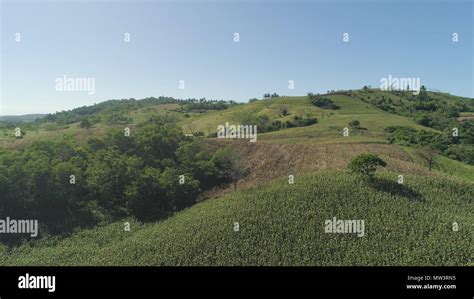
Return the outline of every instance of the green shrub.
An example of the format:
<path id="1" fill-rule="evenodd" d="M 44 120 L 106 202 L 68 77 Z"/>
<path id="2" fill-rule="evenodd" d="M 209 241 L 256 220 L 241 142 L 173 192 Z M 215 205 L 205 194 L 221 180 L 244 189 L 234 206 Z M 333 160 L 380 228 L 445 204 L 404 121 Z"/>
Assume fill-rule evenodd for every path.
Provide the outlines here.
<path id="1" fill-rule="evenodd" d="M 350 126 L 354 129 L 358 129 L 360 125 L 360 122 L 358 120 L 354 120 L 350 122 L 349 121 L 349 126 Z"/>
<path id="2" fill-rule="evenodd" d="M 331 99 L 327 98 L 320 97 L 315 95 L 311 93 L 308 93 L 308 96 L 311 102 L 311 104 L 315 106 L 323 109 L 327 109 L 336 110 L 340 108 L 340 107 L 335 104 L 334 103 Z"/>

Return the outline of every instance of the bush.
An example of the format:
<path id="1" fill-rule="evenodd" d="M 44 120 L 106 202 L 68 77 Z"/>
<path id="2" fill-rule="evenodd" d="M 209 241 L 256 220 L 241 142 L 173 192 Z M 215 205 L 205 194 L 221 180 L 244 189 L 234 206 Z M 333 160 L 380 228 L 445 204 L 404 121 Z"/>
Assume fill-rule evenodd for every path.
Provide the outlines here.
<path id="1" fill-rule="evenodd" d="M 464 162 L 469 164 L 474 165 L 474 146 L 470 145 L 454 144 L 448 147 L 445 152 L 445 155 L 452 159 L 453 159 Z"/>
<path id="2" fill-rule="evenodd" d="M 318 122 L 317 118 L 305 118 L 297 116 L 294 116 L 292 121 L 286 121 L 285 126 L 285 128 L 299 127 L 308 126 L 315 124 Z"/>
<path id="3" fill-rule="evenodd" d="M 384 131 L 388 133 L 388 139 L 390 143 L 395 143 L 406 146 L 420 146 L 424 147 L 427 146 L 444 151 L 449 145 L 453 143 L 449 138 L 439 133 L 430 131 L 423 131 L 425 130 L 417 131 L 416 129 L 406 126 L 394 126 L 390 127 L 387 127 Z"/>
<path id="4" fill-rule="evenodd" d="M 83 118 L 80 123 L 80 127 L 83 128 L 88 129 L 92 126 L 90 121 L 86 118 Z"/>
<path id="5" fill-rule="evenodd" d="M 328 98 L 319 97 L 311 93 L 308 93 L 308 97 L 310 98 L 311 104 L 320 108 L 324 109 L 328 109 L 335 110 L 341 108 L 335 104 L 334 104 L 332 100 Z"/>

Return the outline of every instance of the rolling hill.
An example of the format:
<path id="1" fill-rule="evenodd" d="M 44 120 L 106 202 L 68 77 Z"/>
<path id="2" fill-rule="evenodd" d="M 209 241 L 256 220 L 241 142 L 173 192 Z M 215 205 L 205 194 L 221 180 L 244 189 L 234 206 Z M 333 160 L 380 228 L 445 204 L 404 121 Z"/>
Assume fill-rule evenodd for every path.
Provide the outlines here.
<path id="1" fill-rule="evenodd" d="M 0 115 L 0 122 L 9 122 L 13 123 L 24 122 L 29 122 L 34 121 L 45 116 L 45 114 L 28 114 L 24 115 Z"/>
<path id="2" fill-rule="evenodd" d="M 116 100 L 49 115 L 35 121 L 0 124 L 0 151 L 22 152 L 38 140 L 54 140 L 68 134 L 85 146 L 91 138 L 105 136 L 110 129 L 130 128 L 133 134 L 145 123 L 169 123 L 180 128 L 179 134 L 193 134 L 192 139 L 201 141 L 214 152 L 229 147 L 241 156 L 243 165 L 250 173 L 239 180 L 237 193 L 228 185 L 203 192 L 199 203 L 158 222 L 144 223 L 128 218 L 112 223 L 106 221 L 94 229 L 80 229 L 71 235 L 51 236 L 14 247 L 0 246 L 0 265 L 303 265 L 308 266 L 335 265 L 472 265 L 473 231 L 474 166 L 464 162 L 448 150 L 438 153 L 431 172 L 419 150 L 435 141 L 450 142 L 451 126 L 461 126 L 469 122 L 474 111 L 474 100 L 441 93 L 428 92 L 430 103 L 419 102 L 410 92 L 388 92 L 372 89 L 350 90 L 316 96 L 332 102 L 338 109 L 327 109 L 314 105 L 310 96 L 276 97 L 244 103 L 159 98 Z M 378 172 L 375 181 L 365 181 L 345 170 L 355 156 L 373 152 L 387 162 L 387 167 Z M 258 132 L 258 142 L 214 138 L 218 125 L 255 123 L 265 121 L 268 130 Z M 353 234 L 325 233 L 324 222 L 334 218 L 365 220 L 365 238 L 360 238 Z M 407 140 L 390 139 L 388 128 L 402 128 Z M 17 126 L 27 133 L 21 138 L 15 138 L 13 129 Z M 295 184 L 288 184 L 288 175 L 295 175 Z M 131 231 L 124 231 L 124 222 L 131 222 Z M 397 184 L 398 175 L 404 175 L 404 184 Z M 297 121 L 307 119 L 316 121 L 301 125 Z M 83 125 L 84 118 L 91 122 L 90 128 Z M 468 126 L 462 138 L 470 138 Z M 349 136 L 343 136 L 343 128 L 349 128 Z M 239 231 L 233 230 L 238 221 Z"/>
<path id="3" fill-rule="evenodd" d="M 157 266 L 172 265 L 273 265 L 277 266 L 292 265 L 296 266 L 385 265 L 467 265 L 472 262 L 473 234 L 472 200 L 474 196 L 474 185 L 445 179 L 408 176 L 401 190 L 396 182 L 397 173 L 387 173 L 378 177 L 372 185 L 361 181 L 357 176 L 341 172 L 320 172 L 295 178 L 295 183 L 290 185 L 286 179 L 200 203 L 159 223 L 143 224 L 131 221 L 131 232 L 124 231 L 124 222 L 118 222 L 91 230 L 85 230 L 63 239 L 49 238 L 10 250 L 0 246 L 0 265 L 153 265 Z M 342 234 L 325 232 L 325 221 L 332 218 L 365 220 L 365 231 L 363 239 L 352 233 Z M 380 187 L 388 183 L 392 186 L 390 191 Z M 459 225 L 458 232 L 453 229 L 454 221 Z M 233 230 L 237 221 L 239 225 L 239 231 Z"/>
<path id="4" fill-rule="evenodd" d="M 305 142 L 328 143 L 363 142 L 370 143 L 379 142 L 386 143 L 383 130 L 389 126 L 408 126 L 420 130 L 435 130 L 416 123 L 410 115 L 396 110 L 397 107 L 405 107 L 414 101 L 412 93 L 404 92 L 400 94 L 373 89 L 352 91 L 336 92 L 321 96 L 332 100 L 341 109 L 329 110 L 313 106 L 307 96 L 281 97 L 259 100 L 244 104 L 232 104 L 226 109 L 215 110 L 205 109 L 185 109 L 191 100 L 178 100 L 166 97 L 107 101 L 95 105 L 49 115 L 31 124 L 24 123 L 20 124 L 27 133 L 23 140 L 15 139 L 13 127 L 0 126 L 0 146 L 13 148 L 37 139 L 53 138 L 59 134 L 70 133 L 80 136 L 83 132 L 78 129 L 80 118 L 91 118 L 95 123 L 87 134 L 91 136 L 102 133 L 106 127 L 121 126 L 132 126 L 156 116 L 166 117 L 178 123 L 186 133 L 202 131 L 205 136 L 216 132 L 217 126 L 226 122 L 237 124 L 243 123 L 256 116 L 266 116 L 271 121 L 285 121 L 296 117 L 317 117 L 318 123 L 310 126 L 279 130 L 273 132 L 259 133 L 259 140 L 281 143 L 298 143 Z M 447 105 L 467 105 L 466 109 L 474 109 L 474 100 L 447 94 L 428 92 L 431 98 Z M 361 130 L 351 131 L 351 138 L 343 138 L 341 131 L 353 119 L 361 122 Z M 469 118 L 472 112 L 462 112 L 461 118 Z M 286 115 L 281 114 L 281 109 L 287 109 Z"/>

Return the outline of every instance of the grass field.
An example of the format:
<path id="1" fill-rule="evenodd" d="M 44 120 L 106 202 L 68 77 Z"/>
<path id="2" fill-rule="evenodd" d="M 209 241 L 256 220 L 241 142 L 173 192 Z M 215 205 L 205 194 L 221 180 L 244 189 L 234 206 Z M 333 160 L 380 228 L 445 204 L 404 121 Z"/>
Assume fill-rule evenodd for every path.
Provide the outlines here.
<path id="1" fill-rule="evenodd" d="M 70 237 L 62 239 L 46 239 L 21 246 L 10 251 L 6 247 L 0 248 L 0 265 L 9 265 L 313 265 L 467 265 L 472 262 L 474 217 L 473 212 L 474 184 L 438 178 L 406 176 L 404 186 L 396 183 L 397 173 L 386 173 L 378 176 L 376 182 L 370 184 L 360 180 L 357 176 L 341 172 L 320 172 L 296 178 L 294 186 L 282 180 L 257 188 L 232 194 L 198 204 L 161 222 L 143 225 L 135 222 L 131 223 L 131 232 L 125 232 L 123 222 L 79 232 Z M 324 221 L 334 217 L 341 219 L 357 219 L 365 221 L 365 235 L 359 238 L 354 234 L 333 234 L 324 232 Z M 459 225 L 459 231 L 453 231 L 453 221 Z M 239 231 L 234 231 L 234 222 L 239 222 Z M 383 183 L 385 190 L 377 187 Z"/>
<path id="2" fill-rule="evenodd" d="M 363 142 L 384 142 L 383 131 L 387 126 L 409 126 L 419 129 L 432 130 L 418 125 L 408 118 L 386 112 L 356 98 L 344 95 L 329 95 L 329 99 L 342 108 L 337 110 L 326 110 L 311 105 L 308 97 L 283 97 L 259 101 L 221 111 L 210 112 L 203 115 L 183 119 L 180 123 L 185 129 L 190 126 L 195 130 L 207 133 L 216 131 L 217 126 L 233 120 L 234 124 L 240 124 L 239 119 L 247 113 L 258 115 L 266 115 L 272 120 L 285 120 L 295 115 L 318 118 L 318 123 L 307 127 L 294 128 L 259 134 L 259 138 L 263 140 L 273 140 L 277 139 L 281 142 L 288 142 L 288 139 L 322 138 L 321 142 L 349 142 L 342 136 L 342 129 L 349 126 L 349 122 L 358 119 L 361 123 L 362 130 L 351 130 L 350 135 L 355 135 Z M 281 118 L 278 112 L 279 106 L 287 106 L 290 115 Z"/>

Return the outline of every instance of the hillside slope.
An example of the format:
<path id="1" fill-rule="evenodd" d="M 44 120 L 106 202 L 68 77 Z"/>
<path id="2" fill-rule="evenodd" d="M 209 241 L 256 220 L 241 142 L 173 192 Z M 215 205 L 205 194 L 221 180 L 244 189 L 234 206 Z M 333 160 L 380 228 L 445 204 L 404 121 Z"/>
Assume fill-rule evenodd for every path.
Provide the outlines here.
<path id="1" fill-rule="evenodd" d="M 271 120 L 278 120 L 283 121 L 288 120 L 295 116 L 304 117 L 314 117 L 318 118 L 318 123 L 310 126 L 294 128 L 259 134 L 259 140 L 270 140 L 278 142 L 316 142 L 321 143 L 328 142 L 387 142 L 383 137 L 383 129 L 389 126 L 410 126 L 417 129 L 431 129 L 422 127 L 406 117 L 390 113 L 377 108 L 372 105 L 352 96 L 335 94 L 324 97 L 331 99 L 341 109 L 333 110 L 323 109 L 312 105 L 308 97 L 304 96 L 298 97 L 281 97 L 263 100 L 233 107 L 223 111 L 214 111 L 181 120 L 180 125 L 186 130 L 202 131 L 207 133 L 216 131 L 217 126 L 228 122 L 234 124 L 245 123 L 245 119 L 251 116 L 258 116 L 265 115 Z M 344 138 L 341 131 L 353 120 L 359 120 L 364 130 L 351 131 L 351 138 Z M 279 113 L 283 106 L 288 110 L 288 116 L 283 116 Z"/>
<path id="2" fill-rule="evenodd" d="M 386 173 L 379 176 L 376 182 L 371 184 L 361 181 L 359 177 L 341 172 L 322 172 L 297 178 L 295 184 L 291 186 L 285 179 L 271 184 L 200 203 L 162 222 L 143 225 L 133 222 L 129 233 L 124 231 L 122 222 L 91 230 L 83 231 L 63 240 L 49 239 L 27 244 L 10 251 L 0 247 L 0 265 L 305 265 L 309 266 L 338 265 L 465 265 L 472 263 L 474 218 L 473 211 L 474 185 L 436 178 L 406 176 L 404 186 L 396 184 L 396 173 Z M 325 221 L 332 218 L 365 221 L 365 233 L 363 237 L 352 234 L 339 234 L 325 233 Z M 453 231 L 453 221 L 459 225 L 459 231 Z M 235 222 L 239 223 L 239 231 L 234 231 Z"/>
<path id="3" fill-rule="evenodd" d="M 238 184 L 240 189 L 258 186 L 276 179 L 293 175 L 301 175 L 309 172 L 331 170 L 344 170 L 350 161 L 359 154 L 376 153 L 388 163 L 387 170 L 403 174 L 408 174 L 426 176 L 440 175 L 436 172 L 431 172 L 420 163 L 415 163 L 405 149 L 399 146 L 386 144 L 346 143 L 323 144 L 309 143 L 286 144 L 262 142 L 252 143 L 247 141 L 214 139 L 209 141 L 215 148 L 230 147 L 243 157 L 242 162 L 251 171 L 250 175 L 240 180 Z M 232 188 L 210 192 L 211 196 L 221 195 L 228 192 L 233 192 Z M 466 173 L 474 175 L 474 169 L 467 169 Z"/>
<path id="4" fill-rule="evenodd" d="M 418 130 L 437 131 L 433 129 L 417 124 L 407 109 L 417 102 L 412 93 L 404 92 L 388 92 L 375 89 L 334 92 L 318 96 L 330 99 L 341 108 L 336 110 L 324 109 L 312 105 L 308 96 L 285 96 L 238 104 L 234 102 L 223 104 L 224 108 L 216 110 L 203 108 L 193 109 L 189 105 L 199 106 L 200 101 L 193 104 L 187 101 L 164 97 L 154 98 L 104 101 L 98 104 L 49 115 L 33 123 L 24 123 L 16 124 L 27 134 L 22 138 L 15 138 L 13 126 L 0 123 L 0 147 L 21 148 L 35 140 L 55 138 L 59 135 L 69 133 L 82 140 L 102 134 L 109 127 L 132 127 L 153 117 L 164 117 L 178 124 L 186 134 L 200 132 L 207 136 L 216 132 L 218 126 L 228 122 L 232 124 L 251 123 L 252 117 L 267 117 L 269 121 L 291 121 L 294 117 L 317 118 L 317 124 L 301 127 L 296 127 L 265 133 L 259 130 L 258 140 L 277 143 L 386 143 L 384 129 L 390 126 L 408 126 Z M 465 110 L 474 109 L 474 100 L 447 94 L 428 92 L 429 96 L 438 104 L 444 103 L 454 106 L 466 105 Z M 93 124 L 89 129 L 80 128 L 79 120 L 89 118 Z M 470 119 L 472 112 L 462 112 L 458 119 L 464 120 Z M 360 129 L 350 128 L 349 123 L 354 120 L 360 121 Z M 350 138 L 344 137 L 341 130 L 347 126 L 350 130 Z M 387 111 L 382 110 L 385 106 Z"/>

